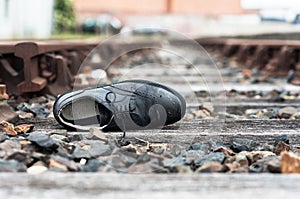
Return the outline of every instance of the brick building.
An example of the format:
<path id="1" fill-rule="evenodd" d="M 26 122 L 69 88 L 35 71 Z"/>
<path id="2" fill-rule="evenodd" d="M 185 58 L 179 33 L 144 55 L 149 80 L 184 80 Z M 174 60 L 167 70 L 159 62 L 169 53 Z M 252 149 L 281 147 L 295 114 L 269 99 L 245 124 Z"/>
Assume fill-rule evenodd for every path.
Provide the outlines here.
<path id="1" fill-rule="evenodd" d="M 86 17 L 95 16 L 102 12 L 122 13 L 131 14 L 140 14 L 144 15 L 151 14 L 194 14 L 213 17 L 217 17 L 221 15 L 228 14 L 239 14 L 252 13 L 253 11 L 244 10 L 241 6 L 240 0 L 108 0 L 73 0 L 77 13 L 79 18 Z"/>
<path id="2" fill-rule="evenodd" d="M 98 16 L 102 13 L 110 13 L 120 19 L 124 26 L 130 29 L 150 27 L 169 29 L 191 36 L 198 35 L 203 29 L 203 24 L 206 19 L 202 17 L 208 17 L 232 22 L 232 21 L 240 23 L 259 23 L 258 10 L 256 9 L 243 9 L 243 1 L 253 1 L 251 0 L 108 0 L 72 0 L 74 4 L 79 23 L 80 23 L 87 18 L 92 17 L 94 18 Z"/>

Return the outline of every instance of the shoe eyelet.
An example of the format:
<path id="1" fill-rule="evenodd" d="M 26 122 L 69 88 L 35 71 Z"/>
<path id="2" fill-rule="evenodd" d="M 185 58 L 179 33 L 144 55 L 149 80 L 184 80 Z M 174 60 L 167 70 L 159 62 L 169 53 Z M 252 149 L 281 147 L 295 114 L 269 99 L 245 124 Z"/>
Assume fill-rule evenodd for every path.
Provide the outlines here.
<path id="1" fill-rule="evenodd" d="M 108 92 L 110 93 L 107 93 L 105 99 L 109 102 L 111 103 L 115 101 L 116 97 L 116 94 L 112 92 Z"/>

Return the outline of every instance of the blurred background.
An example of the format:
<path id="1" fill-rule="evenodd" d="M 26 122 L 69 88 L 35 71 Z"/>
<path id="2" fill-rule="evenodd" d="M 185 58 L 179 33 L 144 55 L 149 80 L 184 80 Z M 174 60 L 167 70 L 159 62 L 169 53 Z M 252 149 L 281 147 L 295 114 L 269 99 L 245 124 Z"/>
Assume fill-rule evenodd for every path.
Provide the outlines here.
<path id="1" fill-rule="evenodd" d="M 64 38 L 75 38 L 79 36 L 91 37 L 96 36 L 106 36 L 115 34 L 121 32 L 128 32 L 139 35 L 167 34 L 163 31 L 153 30 L 135 31 L 134 28 L 147 28 L 151 27 L 156 28 L 171 29 L 192 37 L 227 35 L 241 35 L 259 33 L 298 32 L 300 21 L 300 1 L 296 0 L 195 0 L 84 0 L 28 0 L 24 1 L 16 0 L 0 0 L 0 39 L 12 39 L 35 38 L 39 39 Z"/>

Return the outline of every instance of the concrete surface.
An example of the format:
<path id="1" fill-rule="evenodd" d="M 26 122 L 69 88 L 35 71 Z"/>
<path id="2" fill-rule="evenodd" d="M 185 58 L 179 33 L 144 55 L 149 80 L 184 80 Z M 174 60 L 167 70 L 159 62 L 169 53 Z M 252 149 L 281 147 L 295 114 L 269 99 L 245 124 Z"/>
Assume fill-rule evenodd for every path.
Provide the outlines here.
<path id="1" fill-rule="evenodd" d="M 252 174 L 200 174 L 191 175 L 185 174 L 177 175 L 167 174 L 169 175 L 157 174 L 153 175 L 147 174 L 122 174 L 84 173 L 78 174 L 48 173 L 41 175 L 34 175 L 2 173 L 0 176 L 1 180 L 0 185 L 0 194 L 1 198 L 11 199 L 16 198 L 41 198 L 45 199 L 62 198 L 78 198 L 82 199 L 87 198 L 137 198 L 141 199 L 146 198 L 159 198 L 168 199 L 166 198 L 181 199 L 185 198 L 228 199 L 241 198 L 245 199 L 260 198 L 280 199 L 297 198 L 300 193 L 300 175 L 285 175 L 263 174 L 256 175 Z"/>

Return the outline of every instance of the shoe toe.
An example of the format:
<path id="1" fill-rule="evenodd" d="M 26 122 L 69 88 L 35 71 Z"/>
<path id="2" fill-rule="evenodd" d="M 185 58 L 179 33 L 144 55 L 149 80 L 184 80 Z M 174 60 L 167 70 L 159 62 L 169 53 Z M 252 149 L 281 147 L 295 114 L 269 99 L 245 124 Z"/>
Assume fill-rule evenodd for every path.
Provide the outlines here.
<path id="1" fill-rule="evenodd" d="M 150 128 L 154 127 L 155 128 L 174 123 L 180 120 L 184 115 L 186 110 L 186 106 L 184 98 L 180 94 L 174 90 L 170 88 L 160 84 L 151 82 L 153 84 L 146 84 L 140 87 L 134 91 L 135 95 L 132 96 L 130 102 L 131 116 L 134 122 L 140 126 L 148 126 Z"/>
<path id="2" fill-rule="evenodd" d="M 173 93 L 168 91 L 164 91 L 162 95 L 161 93 L 158 97 L 158 104 L 162 105 L 166 112 L 167 116 L 166 121 L 166 125 L 174 123 L 178 121 L 184 116 L 185 112 L 185 101 L 181 99 L 182 97 L 181 95 L 177 93 Z"/>

